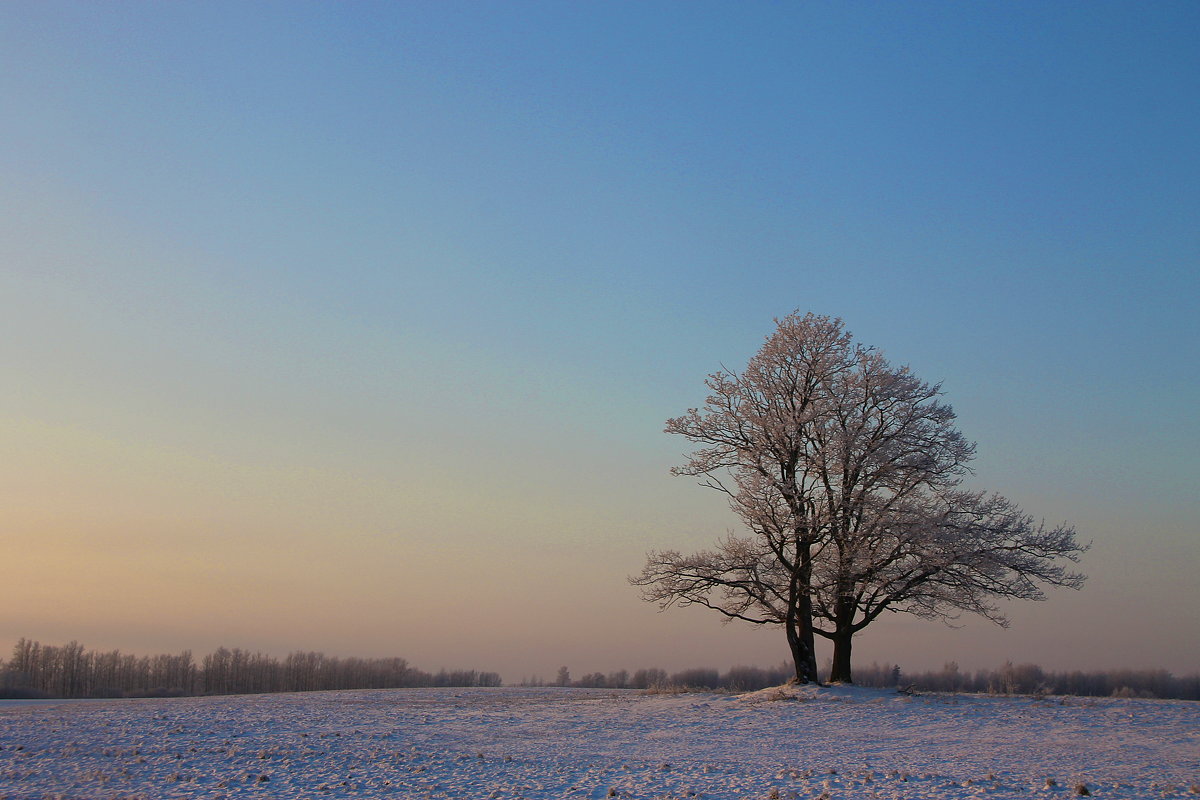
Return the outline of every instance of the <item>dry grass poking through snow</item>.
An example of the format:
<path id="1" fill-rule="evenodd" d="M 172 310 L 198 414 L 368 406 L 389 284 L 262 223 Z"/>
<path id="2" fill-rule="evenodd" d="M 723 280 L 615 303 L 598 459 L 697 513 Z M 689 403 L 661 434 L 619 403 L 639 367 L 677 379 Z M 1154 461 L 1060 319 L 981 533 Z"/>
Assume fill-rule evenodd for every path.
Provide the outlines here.
<path id="1" fill-rule="evenodd" d="M 953 799 L 962 798 L 1146 798 L 1195 797 L 1200 780 L 1200 704 L 1175 701 L 957 696 L 912 696 L 852 687 L 783 687 L 739 696 L 706 694 L 653 695 L 607 690 L 549 689 L 418 689 L 230 697 L 0 704 L 0 798 L 339 798 L 343 797 L 452 798 L 827 798 Z"/>

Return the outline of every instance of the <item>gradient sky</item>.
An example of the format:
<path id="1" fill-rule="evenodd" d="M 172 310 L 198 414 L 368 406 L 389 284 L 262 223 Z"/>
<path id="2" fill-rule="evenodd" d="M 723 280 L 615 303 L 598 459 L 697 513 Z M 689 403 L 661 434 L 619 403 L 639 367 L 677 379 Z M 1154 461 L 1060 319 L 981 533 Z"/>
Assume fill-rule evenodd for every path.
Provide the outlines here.
<path id="1" fill-rule="evenodd" d="M 438 3 L 6 3 L 0 6 L 0 379 L 0 654 L 20 637 L 145 653 L 226 647 L 406 658 L 419 666 L 496 669 L 509 681 L 553 672 L 781 663 L 784 635 L 725 624 L 704 609 L 657 612 L 626 583 L 651 548 L 704 548 L 736 524 L 718 496 L 667 472 L 689 448 L 661 431 L 665 420 L 703 402 L 706 373 L 745 364 L 779 317 L 797 309 L 842 317 L 851 332 L 943 387 L 979 453 L 970 485 L 1000 491 L 1049 522 L 1071 521 L 1088 541 L 1086 588 L 1013 608 L 1011 630 L 968 619 L 957 629 L 890 616 L 858 637 L 855 658 L 916 668 L 1035 661 L 1052 668 L 1162 667 L 1200 671 L 1200 423 L 1200 5 L 1193 3 Z"/>

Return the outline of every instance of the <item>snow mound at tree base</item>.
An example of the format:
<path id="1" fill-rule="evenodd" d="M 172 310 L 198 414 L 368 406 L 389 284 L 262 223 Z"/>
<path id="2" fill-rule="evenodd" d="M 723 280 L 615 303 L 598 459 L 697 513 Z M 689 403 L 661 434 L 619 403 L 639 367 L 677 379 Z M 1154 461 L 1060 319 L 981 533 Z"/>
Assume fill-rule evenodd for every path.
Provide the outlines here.
<path id="1" fill-rule="evenodd" d="M 850 684 L 799 684 L 790 683 L 737 695 L 740 700 L 751 703 L 784 701 L 803 702 L 878 702 L 901 699 L 908 697 L 895 689 L 860 687 Z"/>

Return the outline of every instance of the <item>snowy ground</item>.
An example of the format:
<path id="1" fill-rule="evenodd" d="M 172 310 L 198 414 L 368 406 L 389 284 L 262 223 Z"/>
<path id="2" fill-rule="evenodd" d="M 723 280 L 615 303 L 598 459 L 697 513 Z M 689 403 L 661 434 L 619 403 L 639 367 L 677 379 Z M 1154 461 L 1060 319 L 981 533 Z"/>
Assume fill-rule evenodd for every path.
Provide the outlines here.
<path id="1" fill-rule="evenodd" d="M 773 690 L 738 697 L 707 694 L 651 695 L 600 690 L 506 689 L 363 691 L 205 698 L 0 703 L 0 798 L 278 798 L 282 797 L 507 798 L 1069 798 L 1083 782 L 1092 796 L 1104 798 L 1195 797 L 1200 785 L 1200 704 L 1179 701 L 1004 698 L 972 696 L 904 696 L 884 691 L 846 688 Z"/>

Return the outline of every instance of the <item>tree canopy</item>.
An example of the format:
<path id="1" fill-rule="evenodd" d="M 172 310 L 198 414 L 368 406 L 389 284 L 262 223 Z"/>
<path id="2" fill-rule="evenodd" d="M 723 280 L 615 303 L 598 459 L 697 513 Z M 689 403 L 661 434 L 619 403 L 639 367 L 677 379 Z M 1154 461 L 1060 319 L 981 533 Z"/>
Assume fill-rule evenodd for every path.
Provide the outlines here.
<path id="1" fill-rule="evenodd" d="M 1044 527 L 1004 497 L 960 488 L 976 448 L 956 429 L 953 409 L 941 400 L 941 385 L 922 382 L 906 367 L 893 366 L 878 350 L 855 343 L 839 319 L 795 313 L 777 321 L 776 329 L 741 373 L 724 369 L 709 376 L 706 404 L 666 422 L 666 432 L 683 436 L 698 446 L 687 463 L 672 472 L 702 478 L 702 485 L 724 493 L 747 532 L 728 536 L 712 549 L 685 556 L 677 551 L 651 551 L 642 572 L 632 579 L 647 600 L 666 606 L 697 604 L 749 623 L 784 627 L 798 682 L 816 681 L 815 636 L 829 638 L 834 644 L 833 680 L 851 681 L 852 637 L 887 610 L 945 619 L 967 611 L 1006 624 L 997 604 L 999 598 L 1044 599 L 1043 585 L 1078 587 L 1085 577 L 1064 567 L 1087 548 L 1078 544 L 1072 526 Z"/>

